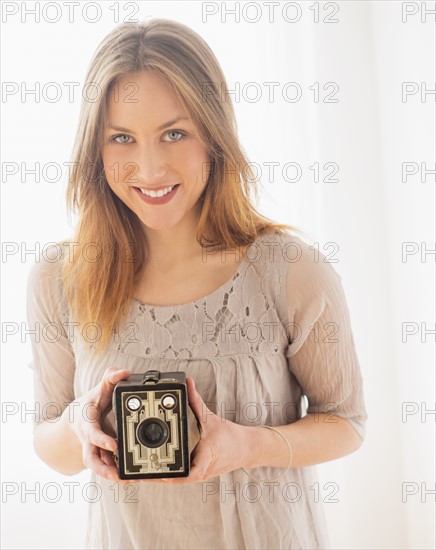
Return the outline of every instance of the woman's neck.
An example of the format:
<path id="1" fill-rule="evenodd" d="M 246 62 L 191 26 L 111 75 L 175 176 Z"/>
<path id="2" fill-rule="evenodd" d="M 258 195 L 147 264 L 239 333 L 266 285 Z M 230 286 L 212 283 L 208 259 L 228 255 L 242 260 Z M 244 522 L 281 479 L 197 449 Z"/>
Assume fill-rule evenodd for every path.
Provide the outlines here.
<path id="1" fill-rule="evenodd" d="M 180 223 L 173 227 L 162 229 L 153 229 L 144 226 L 144 230 L 147 244 L 146 259 L 147 265 L 158 267 L 167 271 L 184 264 L 191 259 L 200 257 L 203 250 L 196 238 L 196 234 L 198 223 L 198 218 L 190 220 L 185 217 Z"/>

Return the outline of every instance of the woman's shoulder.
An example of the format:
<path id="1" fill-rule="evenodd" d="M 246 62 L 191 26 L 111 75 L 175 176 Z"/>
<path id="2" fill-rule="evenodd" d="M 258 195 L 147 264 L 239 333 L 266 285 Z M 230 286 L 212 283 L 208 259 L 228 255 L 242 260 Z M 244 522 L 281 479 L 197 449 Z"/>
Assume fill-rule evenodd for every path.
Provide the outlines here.
<path id="1" fill-rule="evenodd" d="M 50 303 L 59 305 L 64 298 L 63 294 L 62 275 L 62 266 L 63 262 L 68 261 L 69 247 L 65 240 L 60 242 L 52 243 L 42 249 L 35 262 L 30 269 L 27 281 L 27 290 L 29 298 L 37 296 L 39 300 L 48 300 Z"/>
<path id="2" fill-rule="evenodd" d="M 50 280 L 60 276 L 61 268 L 63 262 L 68 261 L 70 245 L 68 241 L 52 242 L 47 246 L 43 247 L 38 256 L 35 262 L 32 266 L 29 273 L 29 278 L 37 279 L 41 282 L 45 280 Z"/>
<path id="3" fill-rule="evenodd" d="M 264 269 L 274 266 L 282 271 L 284 267 L 293 264 L 307 264 L 314 255 L 313 250 L 313 246 L 296 233 L 289 231 L 278 229 L 273 229 L 257 237 L 253 243 L 248 248 L 246 252 L 246 259 L 253 264 L 262 264 Z"/>
<path id="4" fill-rule="evenodd" d="M 327 243 L 332 246 L 328 249 L 320 243 L 315 241 L 308 235 L 301 231 L 299 235 L 290 231 L 280 230 L 275 230 L 256 239 L 254 248 L 249 251 L 248 258 L 258 273 L 258 278 L 262 280 L 263 286 L 274 294 L 279 302 L 299 301 L 303 304 L 314 299 L 321 300 L 326 296 L 337 291 L 341 278 L 333 265 L 338 262 L 335 243 Z"/>

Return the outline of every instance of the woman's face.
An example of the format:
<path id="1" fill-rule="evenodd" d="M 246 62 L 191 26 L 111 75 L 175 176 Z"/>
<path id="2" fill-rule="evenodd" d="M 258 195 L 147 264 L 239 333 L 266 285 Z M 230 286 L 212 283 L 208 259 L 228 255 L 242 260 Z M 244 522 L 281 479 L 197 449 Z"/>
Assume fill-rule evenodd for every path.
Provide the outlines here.
<path id="1" fill-rule="evenodd" d="M 107 117 L 103 134 L 102 153 L 105 174 L 109 185 L 115 194 L 135 213 L 145 226 L 151 229 L 164 229 L 176 226 L 182 221 L 197 220 L 200 212 L 195 206 L 206 185 L 209 172 L 209 161 L 204 147 L 199 140 L 199 132 L 163 77 L 151 71 L 126 74 L 107 96 Z M 167 190 L 174 185 L 178 185 L 168 195 L 158 198 L 147 196 L 143 191 Z M 174 122 L 181 117 L 187 118 Z"/>

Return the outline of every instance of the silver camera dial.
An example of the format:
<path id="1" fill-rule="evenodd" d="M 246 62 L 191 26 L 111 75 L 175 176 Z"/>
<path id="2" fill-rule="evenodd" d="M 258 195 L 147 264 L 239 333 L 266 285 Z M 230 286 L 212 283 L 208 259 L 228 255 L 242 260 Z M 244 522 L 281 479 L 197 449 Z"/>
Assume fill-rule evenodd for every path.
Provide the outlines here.
<path id="1" fill-rule="evenodd" d="M 172 394 L 168 394 L 163 396 L 161 401 L 162 405 L 165 409 L 172 409 L 174 408 L 176 404 L 176 400 L 175 396 L 171 395 Z"/>
<path id="2" fill-rule="evenodd" d="M 142 402 L 140 398 L 136 396 L 133 396 L 128 398 L 126 404 L 129 410 L 134 411 L 135 411 L 139 410 L 142 404 Z"/>

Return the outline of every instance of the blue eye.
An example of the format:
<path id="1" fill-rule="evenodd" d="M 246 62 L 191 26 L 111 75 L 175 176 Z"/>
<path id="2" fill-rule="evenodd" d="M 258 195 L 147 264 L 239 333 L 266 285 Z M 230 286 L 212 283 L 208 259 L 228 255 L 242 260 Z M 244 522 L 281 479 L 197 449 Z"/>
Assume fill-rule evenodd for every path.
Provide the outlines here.
<path id="1" fill-rule="evenodd" d="M 130 136 L 129 136 L 125 134 L 119 134 L 121 135 L 114 136 L 113 139 L 116 143 L 125 144 L 129 142 L 127 141 L 116 141 L 120 138 L 125 138 L 130 139 Z"/>
<path id="2" fill-rule="evenodd" d="M 130 139 L 132 138 L 126 134 L 120 134 L 112 137 L 112 141 L 113 141 L 120 144 L 126 144 L 130 143 Z M 171 143 L 172 142 L 174 143 L 182 140 L 182 139 L 187 136 L 183 133 L 175 130 L 168 131 L 166 135 L 176 134 L 176 139 L 164 140 Z"/>
<path id="3" fill-rule="evenodd" d="M 183 137 L 174 140 L 170 140 L 170 142 L 175 142 L 180 141 L 186 136 L 183 133 L 175 130 L 168 131 L 166 135 L 175 134 L 177 134 Z"/>

